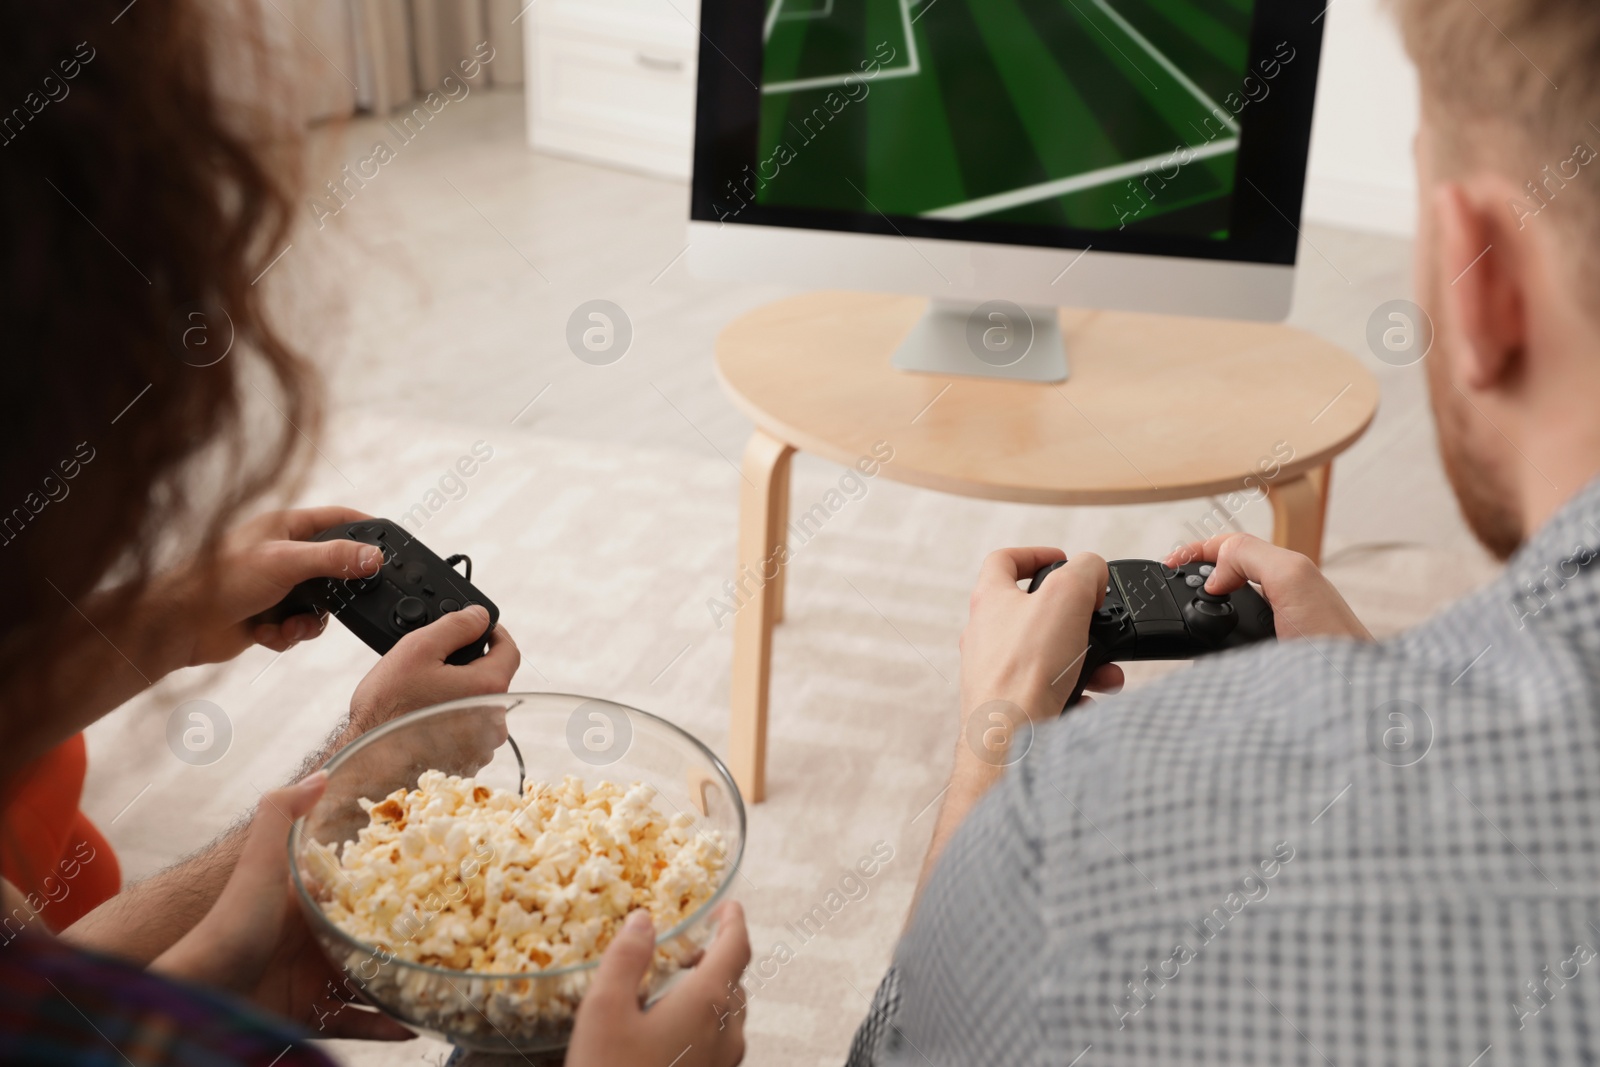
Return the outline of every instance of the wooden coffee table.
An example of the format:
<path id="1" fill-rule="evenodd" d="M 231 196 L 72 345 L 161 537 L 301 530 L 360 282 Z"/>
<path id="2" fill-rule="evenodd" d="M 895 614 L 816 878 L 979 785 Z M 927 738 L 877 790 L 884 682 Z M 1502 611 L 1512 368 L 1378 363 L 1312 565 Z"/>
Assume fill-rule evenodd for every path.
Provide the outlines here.
<path id="1" fill-rule="evenodd" d="M 1276 543 L 1319 559 L 1332 460 L 1360 437 L 1375 415 L 1379 392 L 1375 379 L 1355 358 L 1330 343 L 1285 326 L 1074 310 L 1060 314 L 1072 377 L 1056 385 L 915 374 L 891 368 L 889 356 L 923 311 L 923 299 L 858 293 L 814 293 L 769 304 L 731 323 L 715 347 L 719 379 L 733 401 L 757 426 L 744 453 L 737 573 L 777 572 L 767 581 L 745 583 L 754 592 L 734 618 L 729 766 L 749 802 L 764 799 L 772 631 L 783 616 L 785 569 L 770 562 L 787 539 L 790 459 L 800 449 L 852 467 L 882 440 L 893 446 L 893 460 L 879 466 L 879 476 L 969 497 L 1059 505 L 1114 505 L 1266 491 L 1274 510 Z"/>

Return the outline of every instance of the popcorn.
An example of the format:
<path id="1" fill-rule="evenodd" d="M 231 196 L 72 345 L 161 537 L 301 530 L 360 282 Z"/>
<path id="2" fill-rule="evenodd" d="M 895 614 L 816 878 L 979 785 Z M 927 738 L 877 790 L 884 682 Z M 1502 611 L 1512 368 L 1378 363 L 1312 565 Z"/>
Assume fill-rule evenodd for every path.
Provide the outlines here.
<path id="1" fill-rule="evenodd" d="M 646 909 L 659 932 L 674 927 L 704 904 L 720 886 L 727 861 L 722 838 L 715 830 L 697 830 L 687 814 L 664 815 L 653 806 L 657 791 L 643 782 L 624 787 L 604 781 L 589 789 L 572 775 L 557 784 L 527 782 L 522 795 L 429 769 L 411 790 L 400 789 L 377 801 L 359 800 L 370 821 L 338 850 L 310 841 L 308 860 L 315 893 L 327 918 L 346 934 L 379 950 L 375 955 L 352 951 L 344 964 L 372 999 L 414 1023 L 455 1035 L 476 1034 L 507 1039 L 568 1027 L 593 969 L 539 979 L 479 978 L 483 974 L 512 975 L 573 966 L 599 958 L 631 910 Z M 676 972 L 700 947 L 698 930 L 657 946 L 653 970 L 656 977 Z M 391 958 L 465 973 L 453 979 L 386 965 Z"/>

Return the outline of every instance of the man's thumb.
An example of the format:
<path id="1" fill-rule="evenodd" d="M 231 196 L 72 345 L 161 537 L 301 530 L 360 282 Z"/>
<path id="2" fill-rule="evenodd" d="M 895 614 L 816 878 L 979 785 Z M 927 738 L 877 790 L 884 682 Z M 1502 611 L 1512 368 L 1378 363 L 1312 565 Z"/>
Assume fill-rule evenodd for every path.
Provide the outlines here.
<path id="1" fill-rule="evenodd" d="M 630 1007 L 637 1008 L 641 984 L 653 957 L 655 942 L 655 931 L 649 912 L 640 908 L 631 913 L 616 936 L 603 954 L 593 983 L 584 1002 L 595 1001 L 598 1006 L 608 1006 L 613 1009 Z"/>

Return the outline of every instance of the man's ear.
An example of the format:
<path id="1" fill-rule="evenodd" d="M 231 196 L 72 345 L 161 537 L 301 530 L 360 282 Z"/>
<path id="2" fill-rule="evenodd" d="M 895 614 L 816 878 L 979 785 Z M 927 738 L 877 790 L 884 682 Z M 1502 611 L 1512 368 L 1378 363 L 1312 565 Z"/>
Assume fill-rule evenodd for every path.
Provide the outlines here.
<path id="1" fill-rule="evenodd" d="M 1509 199 L 1494 181 L 1473 189 L 1451 181 L 1438 187 L 1433 198 L 1438 248 L 1438 297 L 1443 303 L 1452 336 L 1443 357 L 1451 362 L 1451 379 L 1473 390 L 1493 389 L 1520 374 L 1526 339 L 1526 245 L 1505 205 Z"/>

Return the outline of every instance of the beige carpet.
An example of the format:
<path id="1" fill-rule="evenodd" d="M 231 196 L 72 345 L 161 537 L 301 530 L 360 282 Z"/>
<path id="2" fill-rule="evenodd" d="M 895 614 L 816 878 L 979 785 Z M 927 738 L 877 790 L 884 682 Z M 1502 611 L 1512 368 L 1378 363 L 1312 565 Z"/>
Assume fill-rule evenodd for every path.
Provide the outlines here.
<path id="1" fill-rule="evenodd" d="M 740 895 L 748 911 L 757 964 L 782 940 L 796 955 L 751 994 L 749 1064 L 837 1065 L 888 958 L 910 897 L 952 740 L 960 634 L 970 582 L 985 551 L 1004 544 L 1053 543 L 1116 557 L 1159 553 L 1206 510 L 1203 501 L 1124 509 L 1060 509 L 967 501 L 898 485 L 881 476 L 798 554 L 790 572 L 789 617 L 775 639 L 769 802 L 754 809 Z M 516 687 L 596 694 L 663 714 L 724 751 L 731 627 L 715 628 L 706 605 L 732 571 L 739 477 L 715 457 L 550 438 L 507 425 L 487 438 L 495 455 L 420 530 L 432 548 L 472 554 L 475 579 L 498 603 L 525 656 Z M 134 878 L 207 841 L 281 779 L 331 728 L 374 655 L 337 625 L 321 639 L 281 658 L 256 649 L 232 664 L 169 679 L 91 730 L 87 810 L 108 833 Z M 346 423 L 326 446 L 306 500 L 343 502 L 395 517 L 420 501 L 483 433 L 469 428 L 362 417 Z M 1329 568 L 1376 630 L 1397 629 L 1490 576 L 1481 558 L 1404 547 L 1346 553 Z M 190 767 L 171 756 L 163 739 L 167 716 L 183 699 L 210 699 L 228 714 L 235 734 L 227 756 L 209 767 Z M 843 872 L 883 841 L 895 856 L 867 890 L 807 941 L 790 928 L 838 885 Z M 438 1063 L 444 1046 L 420 1039 L 398 1047 L 336 1043 L 334 1053 L 349 1063 Z M 797 514 L 834 485 L 840 470 L 802 456 L 793 480 Z M 1245 528 L 1264 531 L 1271 515 L 1263 503 L 1238 516 Z"/>

